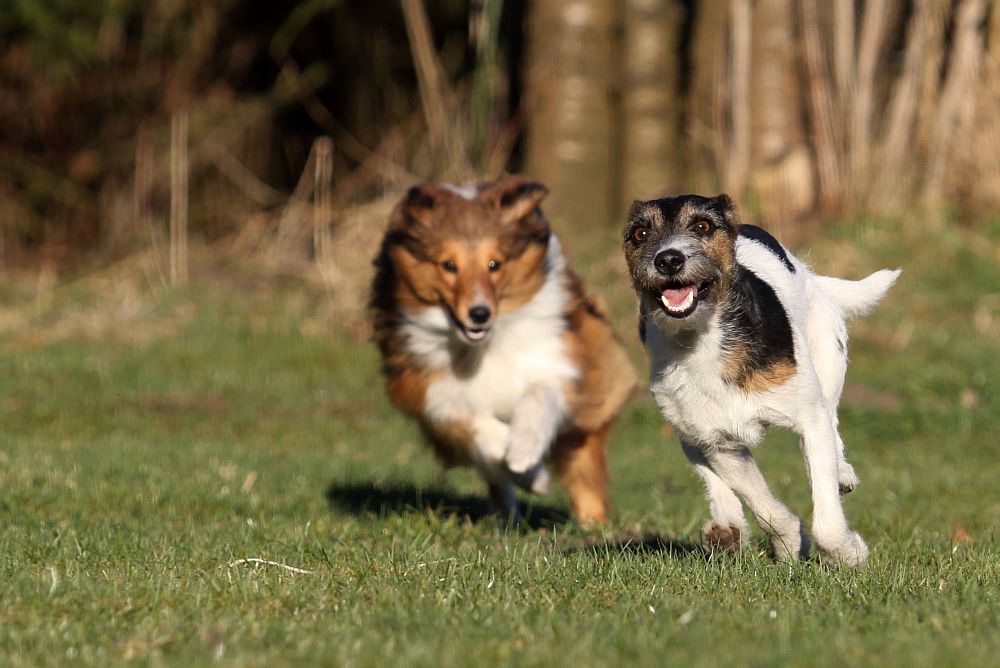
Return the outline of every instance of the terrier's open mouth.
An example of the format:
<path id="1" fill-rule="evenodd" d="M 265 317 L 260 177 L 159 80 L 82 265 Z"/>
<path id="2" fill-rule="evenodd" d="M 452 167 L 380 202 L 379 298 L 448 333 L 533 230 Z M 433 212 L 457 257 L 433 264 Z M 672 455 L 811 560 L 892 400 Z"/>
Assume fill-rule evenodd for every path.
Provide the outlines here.
<path id="1" fill-rule="evenodd" d="M 667 287 L 661 290 L 660 300 L 667 315 L 676 318 L 685 318 L 695 311 L 699 302 L 707 296 L 716 282 L 716 278 L 710 278 L 701 282 Z"/>

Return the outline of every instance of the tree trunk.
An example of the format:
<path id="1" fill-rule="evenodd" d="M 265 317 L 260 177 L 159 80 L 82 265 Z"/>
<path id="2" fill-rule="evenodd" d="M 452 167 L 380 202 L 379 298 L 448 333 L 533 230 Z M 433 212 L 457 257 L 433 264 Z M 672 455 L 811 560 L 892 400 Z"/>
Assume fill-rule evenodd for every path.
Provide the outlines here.
<path id="1" fill-rule="evenodd" d="M 606 225 L 617 219 L 613 197 L 613 133 L 612 85 L 614 69 L 614 50 L 615 4 L 613 0 L 537 0 L 530 5 L 527 29 L 526 89 L 524 104 L 527 116 L 526 172 L 548 185 L 552 192 L 545 208 L 557 227 L 581 229 Z"/>
<path id="2" fill-rule="evenodd" d="M 979 27 L 985 17 L 988 6 L 987 0 L 962 0 L 956 13 L 952 41 L 953 45 L 948 70 L 937 111 L 929 149 L 928 163 L 923 191 L 924 204 L 933 210 L 941 209 L 946 182 L 947 170 L 953 157 L 952 145 L 956 135 L 969 126 L 976 100 L 979 69 L 983 56 L 984 37 Z"/>
<path id="3" fill-rule="evenodd" d="M 794 11 L 792 0 L 756 0 L 753 10 L 753 33 L 751 87 L 751 179 L 765 225 L 776 227 L 799 218 L 812 209 L 814 202 L 814 178 L 811 155 L 805 142 L 803 119 L 805 92 L 799 85 Z"/>
<path id="4" fill-rule="evenodd" d="M 685 166 L 679 146 L 679 126 L 681 107 L 679 86 L 680 74 L 680 31 L 683 27 L 684 9 L 672 0 L 624 0 L 621 106 L 622 143 L 621 151 L 622 206 L 626 207 L 635 199 L 648 199 L 680 191 L 679 176 Z"/>
<path id="5" fill-rule="evenodd" d="M 690 49 L 690 83 L 687 103 L 686 126 L 689 143 L 685 152 L 691 154 L 701 168 L 688 177 L 689 187 L 699 192 L 718 191 L 722 186 L 722 175 L 725 171 L 728 152 L 728 124 L 726 116 L 728 100 L 727 69 L 730 7 L 728 1 L 697 2 L 694 24 L 694 33 Z"/>

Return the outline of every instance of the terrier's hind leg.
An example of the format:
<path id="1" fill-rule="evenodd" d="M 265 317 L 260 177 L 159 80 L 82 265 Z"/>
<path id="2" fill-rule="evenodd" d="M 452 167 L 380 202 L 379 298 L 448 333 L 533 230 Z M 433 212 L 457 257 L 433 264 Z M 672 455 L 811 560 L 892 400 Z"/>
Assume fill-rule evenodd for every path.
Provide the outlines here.
<path id="1" fill-rule="evenodd" d="M 849 528 L 839 496 L 840 460 L 838 450 L 838 436 L 825 408 L 817 407 L 803 424 L 802 446 L 810 481 L 813 504 L 813 535 L 818 547 L 824 555 L 836 562 L 857 566 L 864 563 L 868 555 L 868 548 L 862 538 Z"/>
<path id="2" fill-rule="evenodd" d="M 845 453 L 845 447 L 842 439 L 838 433 L 836 434 L 838 459 L 837 464 L 837 472 L 839 493 L 842 495 L 850 493 L 860 484 L 860 480 L 851 464 L 846 460 Z M 834 427 L 836 431 L 836 421 L 834 421 Z"/>

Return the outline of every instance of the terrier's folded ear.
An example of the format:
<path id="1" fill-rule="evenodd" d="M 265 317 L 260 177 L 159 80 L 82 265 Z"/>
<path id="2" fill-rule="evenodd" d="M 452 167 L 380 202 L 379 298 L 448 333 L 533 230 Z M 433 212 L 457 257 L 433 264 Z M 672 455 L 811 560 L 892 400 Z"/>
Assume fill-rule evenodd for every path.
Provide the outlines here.
<path id="1" fill-rule="evenodd" d="M 716 196 L 712 201 L 714 206 L 731 228 L 731 233 L 735 234 L 739 227 L 740 223 L 735 203 L 731 197 L 727 194 L 723 193 Z"/>

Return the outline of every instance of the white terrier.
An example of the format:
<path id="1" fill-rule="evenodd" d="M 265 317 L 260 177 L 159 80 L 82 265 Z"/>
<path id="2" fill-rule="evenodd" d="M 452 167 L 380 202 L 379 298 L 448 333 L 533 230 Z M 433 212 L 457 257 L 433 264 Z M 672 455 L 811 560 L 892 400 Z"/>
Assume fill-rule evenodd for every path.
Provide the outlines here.
<path id="1" fill-rule="evenodd" d="M 820 551 L 834 562 L 856 565 L 864 564 L 869 550 L 861 537 L 849 527 L 838 495 L 852 491 L 859 481 L 845 455 L 836 417 L 847 365 L 845 318 L 871 311 L 895 281 L 900 270 L 881 270 L 858 282 L 816 275 L 761 228 L 739 224 L 730 198 L 687 195 L 633 204 L 625 234 L 624 251 L 639 300 L 640 332 L 651 360 L 651 391 L 664 416 L 679 430 L 682 448 L 707 487 L 712 519 L 703 534 L 708 548 L 739 549 L 748 530 L 739 496 L 771 539 L 776 559 L 793 560 L 808 553 L 808 541 L 798 518 L 771 493 L 749 450 L 761 440 L 766 425 L 781 425 L 798 433 L 809 476 L 814 507 L 812 535 Z"/>

